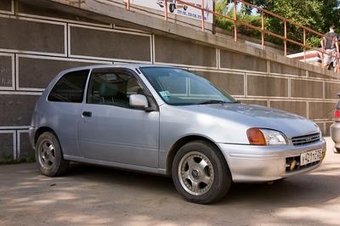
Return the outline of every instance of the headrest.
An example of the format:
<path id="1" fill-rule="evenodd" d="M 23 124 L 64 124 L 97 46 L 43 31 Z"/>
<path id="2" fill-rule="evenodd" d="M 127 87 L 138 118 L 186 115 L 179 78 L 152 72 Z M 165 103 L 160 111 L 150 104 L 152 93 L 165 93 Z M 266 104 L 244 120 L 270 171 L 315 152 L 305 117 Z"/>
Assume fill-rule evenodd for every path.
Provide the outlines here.
<path id="1" fill-rule="evenodd" d="M 112 97 L 116 95 L 117 93 L 117 86 L 114 84 L 110 84 L 102 83 L 99 88 L 99 95 L 103 97 Z"/>

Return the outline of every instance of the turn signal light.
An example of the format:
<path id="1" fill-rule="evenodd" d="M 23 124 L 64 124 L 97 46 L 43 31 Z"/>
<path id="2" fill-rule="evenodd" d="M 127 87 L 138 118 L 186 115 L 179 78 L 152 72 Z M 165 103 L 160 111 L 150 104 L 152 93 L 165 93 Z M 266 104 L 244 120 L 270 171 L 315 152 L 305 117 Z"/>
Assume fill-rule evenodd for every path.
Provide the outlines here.
<path id="1" fill-rule="evenodd" d="M 266 140 L 261 130 L 257 128 L 250 128 L 252 129 L 248 129 L 247 132 L 248 139 L 250 143 L 250 144 L 255 145 L 267 145 Z"/>

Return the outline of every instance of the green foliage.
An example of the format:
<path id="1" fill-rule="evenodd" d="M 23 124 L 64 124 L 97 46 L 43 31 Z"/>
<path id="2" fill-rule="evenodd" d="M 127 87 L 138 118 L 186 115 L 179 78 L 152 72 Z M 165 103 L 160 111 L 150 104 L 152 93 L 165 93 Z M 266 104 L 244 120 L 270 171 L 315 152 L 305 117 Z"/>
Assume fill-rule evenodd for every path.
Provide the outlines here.
<path id="1" fill-rule="evenodd" d="M 316 31 L 324 33 L 329 30 L 329 26 L 333 24 L 340 28 L 340 13 L 339 4 L 338 0 L 247 0 L 247 2 L 257 5 L 262 7 L 262 8 L 277 14 L 293 21 L 311 28 Z"/>
<path id="2" fill-rule="evenodd" d="M 3 153 L 0 158 L 0 162 L 3 163 L 9 164 L 10 163 L 16 163 L 16 161 L 14 160 L 12 155 L 8 153 Z"/>
<path id="3" fill-rule="evenodd" d="M 241 20 L 247 24 L 250 24 L 254 26 L 255 27 L 260 29 L 262 25 L 261 18 L 262 17 L 251 15 L 243 15 L 241 18 L 243 19 Z M 248 27 L 243 25 L 239 25 L 238 27 L 238 31 L 242 34 L 254 37 L 261 37 L 261 31 L 258 30 L 253 28 Z"/>
<path id="4" fill-rule="evenodd" d="M 224 10 L 227 10 L 227 6 L 229 3 L 229 1 L 227 0 L 220 0 L 216 2 L 215 7 L 215 11 L 221 14 L 225 14 L 226 11 Z"/>
<path id="5" fill-rule="evenodd" d="M 309 46 L 316 48 L 318 48 L 320 45 L 320 38 L 315 36 L 313 37 L 309 37 L 306 41 L 306 45 Z"/>
<path id="6" fill-rule="evenodd" d="M 329 26 L 333 24 L 340 28 L 340 11 L 338 0 L 253 0 L 246 0 L 250 3 L 260 7 L 290 20 L 292 23 L 287 22 L 287 38 L 294 41 L 302 42 L 305 30 L 295 25 L 297 24 L 301 25 L 321 33 L 325 33 L 329 30 Z M 261 16 L 253 13 L 252 9 L 241 4 L 242 8 L 238 6 L 237 15 L 237 19 L 244 22 L 260 28 L 261 26 Z M 266 30 L 284 37 L 284 22 L 283 20 L 265 13 L 265 21 L 264 25 Z M 217 12 L 233 19 L 234 5 L 233 1 L 227 0 L 216 1 L 215 8 Z M 306 45 L 315 48 L 319 47 L 320 43 L 320 37 L 317 35 L 307 31 L 306 34 Z M 258 38 L 261 34 L 260 31 L 238 24 L 238 33 Z M 216 18 L 216 25 L 228 31 L 233 31 L 234 27 L 233 22 L 224 18 Z M 283 40 L 267 34 L 265 40 L 279 45 L 283 45 Z M 290 42 L 290 47 L 295 46 L 292 48 L 302 50 L 304 47 L 291 43 Z M 340 29 L 337 32 L 340 33 Z"/>
<path id="7" fill-rule="evenodd" d="M 0 164 L 9 164 L 18 163 L 22 162 L 31 163 L 35 162 L 35 157 L 34 152 L 29 152 L 25 158 L 20 160 L 16 160 L 14 159 L 12 154 L 8 153 L 4 152 L 6 153 L 2 153 L 0 157 Z"/>
<path id="8" fill-rule="evenodd" d="M 233 31 L 233 26 L 234 28 L 233 22 L 227 19 L 223 18 L 216 18 L 216 26 L 224 29 L 227 31 Z"/>
<path id="9" fill-rule="evenodd" d="M 225 0 L 222 0 L 217 2 L 215 7 L 216 11 L 217 12 L 225 16 L 226 17 L 217 17 L 216 20 L 216 26 L 217 26 L 226 30 L 226 31 L 233 32 L 234 28 L 234 24 L 232 20 L 234 11 L 233 5 L 229 5 L 229 8 L 228 5 L 229 1 Z M 248 14 L 246 8 L 243 8 L 243 9 L 237 12 L 237 20 L 240 21 L 244 22 L 244 23 L 253 25 L 254 27 L 261 28 L 261 17 L 257 15 Z M 238 31 L 240 34 L 247 35 L 253 37 L 259 37 L 261 36 L 261 32 L 255 29 L 246 26 L 239 23 L 237 26 Z"/>
<path id="10" fill-rule="evenodd" d="M 25 158 L 25 162 L 30 163 L 36 162 L 35 156 L 34 152 L 33 152 L 29 153 L 29 155 Z"/>

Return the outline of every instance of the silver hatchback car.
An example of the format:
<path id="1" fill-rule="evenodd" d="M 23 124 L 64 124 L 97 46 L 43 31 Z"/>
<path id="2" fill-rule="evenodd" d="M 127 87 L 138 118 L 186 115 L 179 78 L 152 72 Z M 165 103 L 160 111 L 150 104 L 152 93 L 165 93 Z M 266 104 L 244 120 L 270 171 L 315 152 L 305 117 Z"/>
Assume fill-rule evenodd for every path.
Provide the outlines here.
<path id="1" fill-rule="evenodd" d="M 177 67 L 133 64 L 121 64 L 119 65 L 100 65 L 69 69 L 58 74 L 45 90 L 37 102 L 32 118 L 30 130 L 30 140 L 35 151 L 37 165 L 42 174 L 49 176 L 57 176 L 66 172 L 70 161 L 89 163 L 170 176 L 178 192 L 188 201 L 204 204 L 215 202 L 224 197 L 233 182 L 265 182 L 277 180 L 307 172 L 319 167 L 325 155 L 326 145 L 319 128 L 315 123 L 305 118 L 286 112 L 261 106 L 242 104 L 217 88 L 207 80 L 189 71 Z"/>

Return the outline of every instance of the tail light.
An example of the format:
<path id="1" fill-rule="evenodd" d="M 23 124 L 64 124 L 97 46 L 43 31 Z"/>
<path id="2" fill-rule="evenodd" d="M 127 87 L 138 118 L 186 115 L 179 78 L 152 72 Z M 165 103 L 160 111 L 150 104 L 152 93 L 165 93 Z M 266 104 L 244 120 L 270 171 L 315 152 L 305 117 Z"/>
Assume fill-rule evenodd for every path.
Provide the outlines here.
<path id="1" fill-rule="evenodd" d="M 340 109 L 336 109 L 334 112 L 334 121 L 340 122 Z"/>

